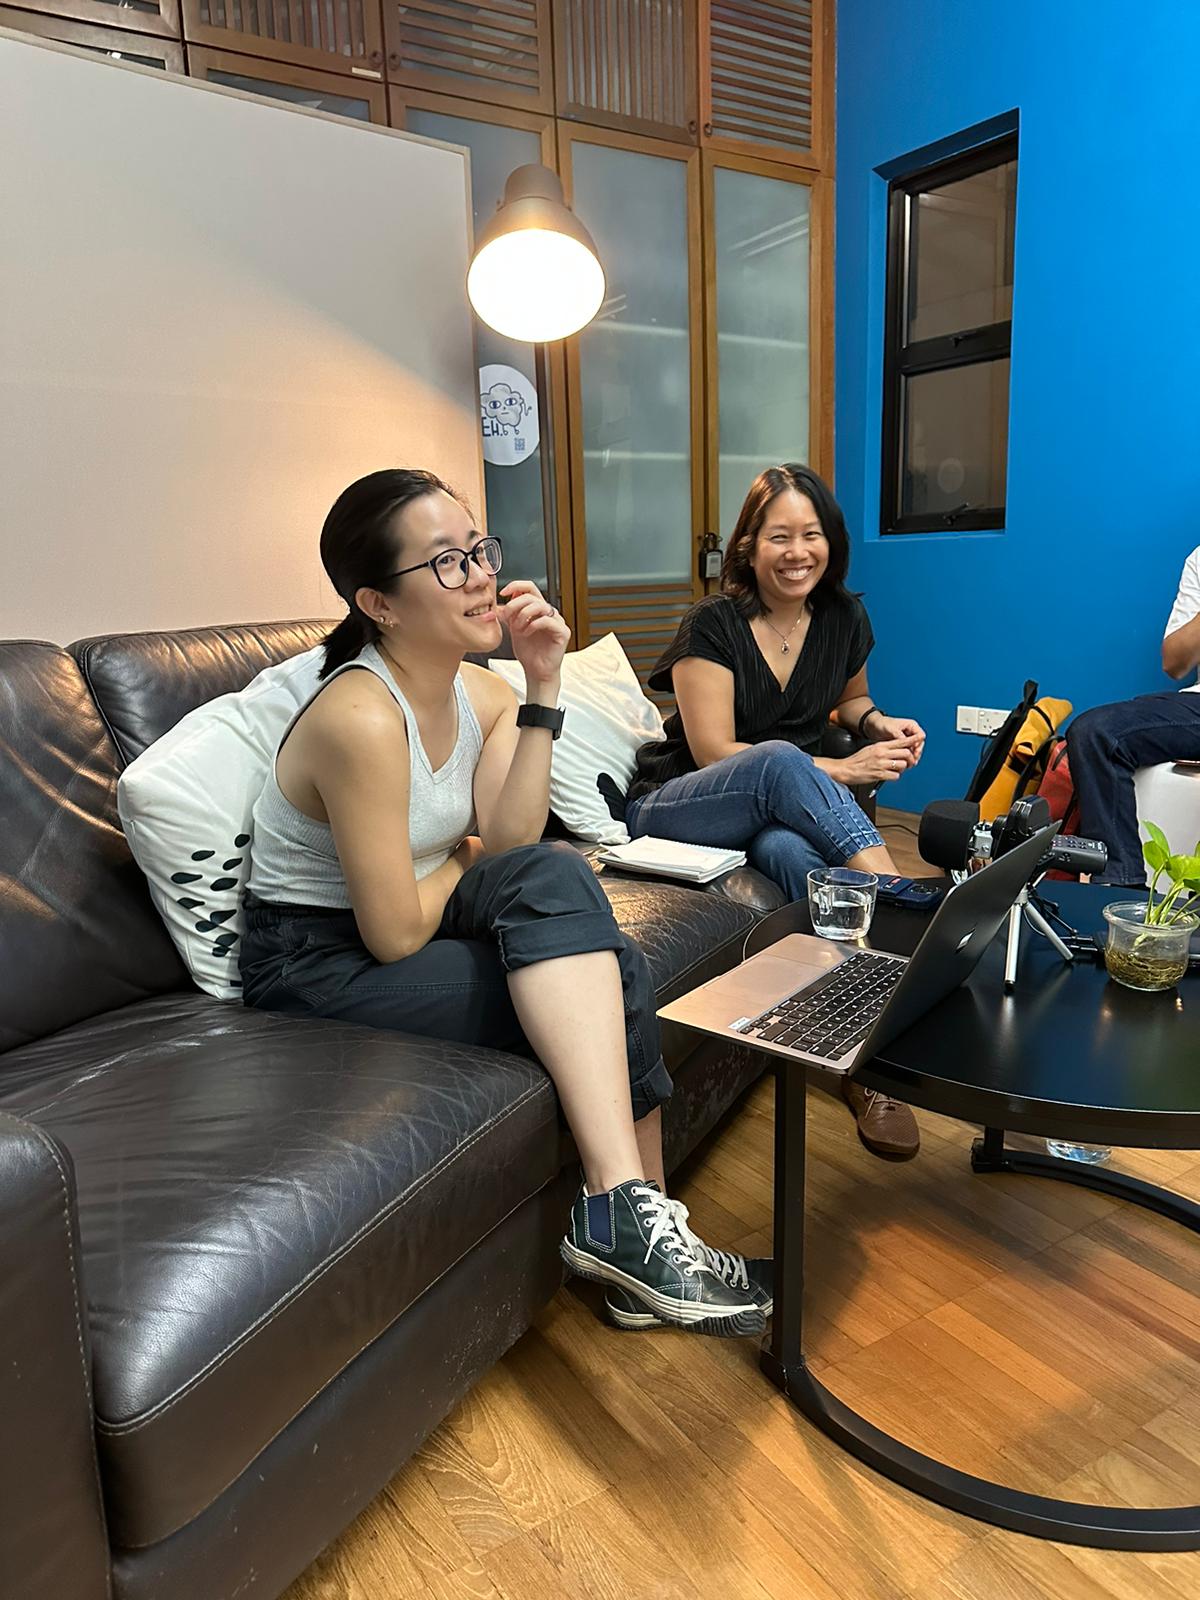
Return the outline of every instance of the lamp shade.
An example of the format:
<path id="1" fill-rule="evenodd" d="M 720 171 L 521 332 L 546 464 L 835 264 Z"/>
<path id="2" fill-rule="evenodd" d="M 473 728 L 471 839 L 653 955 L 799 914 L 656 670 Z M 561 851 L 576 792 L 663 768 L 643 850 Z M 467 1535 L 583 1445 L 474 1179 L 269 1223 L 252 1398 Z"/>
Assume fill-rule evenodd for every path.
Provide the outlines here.
<path id="1" fill-rule="evenodd" d="M 605 277 L 591 236 L 566 205 L 560 178 L 547 167 L 535 163 L 517 168 L 507 179 L 504 196 L 496 215 L 480 235 L 467 277 L 467 294 L 478 317 L 496 332 L 519 341 L 537 343 L 564 338 L 585 326 L 595 316 L 605 293 Z"/>

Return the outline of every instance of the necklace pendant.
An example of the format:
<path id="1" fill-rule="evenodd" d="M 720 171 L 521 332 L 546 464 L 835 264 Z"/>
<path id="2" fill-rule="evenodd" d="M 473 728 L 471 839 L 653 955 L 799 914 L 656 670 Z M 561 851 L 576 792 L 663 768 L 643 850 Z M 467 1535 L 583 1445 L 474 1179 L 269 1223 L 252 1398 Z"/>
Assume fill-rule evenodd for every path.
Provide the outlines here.
<path id="1" fill-rule="evenodd" d="M 785 640 L 782 644 L 782 653 L 786 654 L 789 653 L 789 647 Z"/>

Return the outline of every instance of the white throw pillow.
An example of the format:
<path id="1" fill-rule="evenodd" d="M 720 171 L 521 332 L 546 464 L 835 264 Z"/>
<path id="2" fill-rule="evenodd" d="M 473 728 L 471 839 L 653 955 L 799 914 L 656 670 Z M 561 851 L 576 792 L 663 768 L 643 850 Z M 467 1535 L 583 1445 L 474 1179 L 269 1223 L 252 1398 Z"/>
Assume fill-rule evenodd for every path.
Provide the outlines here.
<path id="1" fill-rule="evenodd" d="M 249 875 L 252 810 L 264 786 L 277 746 L 293 716 L 315 693 L 325 650 L 319 646 L 260 672 L 245 689 L 219 697 L 189 713 L 124 769 L 118 784 L 118 813 L 133 856 L 148 879 L 152 899 L 197 986 L 218 999 L 241 999 L 237 946 L 243 931 L 241 897 Z"/>
<path id="2" fill-rule="evenodd" d="M 551 767 L 550 802 L 552 811 L 573 834 L 592 843 L 621 844 L 630 840 L 625 826 L 614 819 L 596 785 L 599 775 L 606 772 L 622 792 L 627 791 L 634 773 L 636 752 L 644 743 L 664 737 L 662 718 L 655 704 L 647 698 L 616 636 L 610 633 L 585 649 L 564 656 L 560 702 L 566 713 L 561 738 L 554 743 Z M 488 666 L 506 680 L 523 702 L 525 687 L 523 668 L 514 660 L 492 659 Z"/>

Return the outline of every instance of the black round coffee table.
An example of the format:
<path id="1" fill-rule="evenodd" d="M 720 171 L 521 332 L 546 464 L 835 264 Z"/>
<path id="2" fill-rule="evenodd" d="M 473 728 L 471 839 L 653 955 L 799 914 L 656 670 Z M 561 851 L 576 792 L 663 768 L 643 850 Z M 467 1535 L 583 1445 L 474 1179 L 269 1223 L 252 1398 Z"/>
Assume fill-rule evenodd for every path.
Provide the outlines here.
<path id="1" fill-rule="evenodd" d="M 983 1127 L 970 1158 L 975 1173 L 1013 1172 L 1068 1181 L 1141 1205 L 1200 1233 L 1200 1206 L 1159 1187 L 1105 1169 L 1006 1147 L 1006 1130 L 1081 1142 L 1150 1148 L 1200 1149 L 1200 975 L 1189 974 L 1171 994 L 1141 995 L 1110 982 L 1102 965 L 1066 966 L 1045 941 L 1024 930 L 1016 992 L 1003 993 L 1004 937 L 996 939 L 970 981 L 854 1075 L 860 1082 L 910 1104 Z M 1032 1495 L 970 1475 L 904 1445 L 841 1402 L 809 1371 L 802 1350 L 806 1091 L 810 1072 L 819 1082 L 828 1075 L 768 1057 L 776 1073 L 775 1302 L 770 1341 L 761 1358 L 765 1372 L 811 1421 L 858 1458 L 908 1488 L 957 1511 L 1023 1533 L 1100 1548 L 1174 1551 L 1200 1549 L 1200 1505 L 1153 1510 L 1100 1506 Z M 1043 889 L 1081 934 L 1100 931 L 1104 903 L 1135 897 L 1128 891 L 1058 882 Z M 880 950 L 910 954 L 929 921 L 919 913 L 880 906 L 868 942 Z M 767 916 L 750 937 L 747 955 L 790 933 L 810 931 L 806 906 L 798 903 Z"/>

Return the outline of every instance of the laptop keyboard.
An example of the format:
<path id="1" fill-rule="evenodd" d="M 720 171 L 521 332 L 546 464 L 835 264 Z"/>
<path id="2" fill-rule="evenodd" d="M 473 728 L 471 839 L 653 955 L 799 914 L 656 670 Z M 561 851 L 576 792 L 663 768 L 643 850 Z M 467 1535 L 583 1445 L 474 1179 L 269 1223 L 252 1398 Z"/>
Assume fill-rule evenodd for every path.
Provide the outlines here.
<path id="1" fill-rule="evenodd" d="M 899 959 L 873 952 L 856 951 L 822 978 L 787 997 L 759 1015 L 736 1025 L 736 1031 L 750 1038 L 766 1041 L 826 1060 L 835 1061 L 862 1042 L 888 1000 L 907 963 Z"/>

